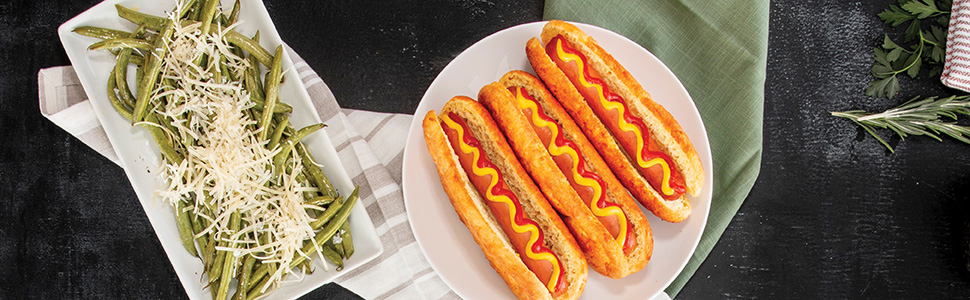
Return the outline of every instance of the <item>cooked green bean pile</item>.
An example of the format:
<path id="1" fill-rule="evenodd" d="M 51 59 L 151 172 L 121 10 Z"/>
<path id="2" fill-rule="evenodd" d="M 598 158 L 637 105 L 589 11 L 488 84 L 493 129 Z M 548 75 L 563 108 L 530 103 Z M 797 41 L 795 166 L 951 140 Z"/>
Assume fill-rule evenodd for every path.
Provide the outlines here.
<path id="1" fill-rule="evenodd" d="M 339 270 L 354 251 L 348 217 L 358 198 L 357 190 L 344 197 L 337 192 L 301 140 L 325 125 L 316 124 L 297 129 L 290 124 L 291 107 L 278 98 L 283 79 L 281 44 L 272 54 L 259 44 L 259 34 L 249 37 L 234 30 L 239 13 L 239 0 L 228 14 L 220 10 L 218 0 L 189 0 L 177 4 L 175 10 L 167 17 L 152 16 L 116 4 L 118 16 L 137 25 L 136 30 L 128 31 L 96 27 L 78 27 L 73 32 L 98 39 L 89 49 L 105 49 L 116 55 L 117 63 L 108 75 L 107 90 L 111 104 L 125 118 L 146 129 L 157 144 L 163 159 L 162 173 L 169 185 L 155 193 L 173 205 L 181 241 L 187 251 L 202 260 L 209 288 L 215 299 L 227 299 L 231 286 L 236 290 L 231 299 L 254 299 L 277 287 L 287 274 L 311 273 L 313 258 L 322 256 Z M 135 87 L 129 86 L 129 68 L 136 65 Z"/>

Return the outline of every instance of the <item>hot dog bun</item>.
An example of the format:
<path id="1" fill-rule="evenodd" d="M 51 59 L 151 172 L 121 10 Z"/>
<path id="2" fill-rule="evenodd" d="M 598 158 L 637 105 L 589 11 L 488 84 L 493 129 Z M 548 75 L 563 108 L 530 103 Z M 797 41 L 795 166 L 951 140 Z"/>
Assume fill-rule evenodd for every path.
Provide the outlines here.
<path id="1" fill-rule="evenodd" d="M 521 299 L 576 299 L 584 289 L 587 278 L 587 263 L 576 241 L 520 164 L 490 115 L 479 103 L 469 98 L 460 96 L 453 98 L 444 105 L 440 118 L 433 110 L 427 113 L 423 122 L 425 138 L 430 153 L 436 165 L 442 185 L 462 222 L 466 225 L 493 268 L 503 279 L 515 295 Z M 491 161 L 504 179 L 504 183 L 518 199 L 526 218 L 533 220 L 541 228 L 543 243 L 563 265 L 561 274 L 564 285 L 555 297 L 524 262 L 514 245 L 511 237 L 506 232 L 486 202 L 488 196 L 481 193 L 473 183 L 463 166 L 457 153 L 444 129 L 442 121 L 453 116 L 466 123 L 470 134 L 479 141 L 485 157 Z"/>
<path id="2" fill-rule="evenodd" d="M 653 101 L 651 97 L 622 65 L 596 43 L 594 39 L 573 25 L 562 21 L 549 21 L 542 30 L 542 42 L 533 37 L 527 44 L 527 55 L 532 66 L 566 110 L 573 118 L 620 180 L 642 205 L 662 219 L 671 222 L 679 222 L 690 216 L 691 206 L 685 194 L 673 199 L 666 199 L 648 180 L 644 171 L 635 164 L 636 156 L 624 149 L 623 141 L 610 128 L 619 116 L 611 119 L 598 116 L 590 104 L 598 99 L 585 98 L 580 90 L 546 51 L 546 45 L 556 37 L 561 37 L 572 47 L 587 58 L 583 63 L 601 78 L 607 88 L 624 100 L 626 113 L 641 120 L 648 134 L 648 143 L 652 140 L 660 153 L 668 157 L 674 174 L 678 172 L 684 183 L 684 190 L 692 195 L 697 195 L 702 189 L 705 175 L 698 155 L 688 137 L 679 124 L 664 107 Z"/>
<path id="3" fill-rule="evenodd" d="M 583 250 L 590 266 L 599 273 L 612 278 L 621 278 L 641 270 L 652 256 L 653 240 L 650 226 L 635 201 L 614 176 L 606 164 L 580 130 L 539 79 L 524 71 L 512 71 L 505 74 L 500 81 L 484 86 L 479 93 L 479 100 L 489 109 L 497 124 L 502 129 L 526 170 L 530 173 L 551 204 L 558 211 Z M 554 133 L 562 133 L 561 145 L 554 144 Z M 521 96 L 513 95 L 510 89 L 519 92 L 526 92 Z M 597 206 L 598 200 L 605 201 L 604 207 Z M 563 163 L 556 163 L 556 156 Z M 589 171 L 593 175 L 588 175 L 583 171 Z"/>

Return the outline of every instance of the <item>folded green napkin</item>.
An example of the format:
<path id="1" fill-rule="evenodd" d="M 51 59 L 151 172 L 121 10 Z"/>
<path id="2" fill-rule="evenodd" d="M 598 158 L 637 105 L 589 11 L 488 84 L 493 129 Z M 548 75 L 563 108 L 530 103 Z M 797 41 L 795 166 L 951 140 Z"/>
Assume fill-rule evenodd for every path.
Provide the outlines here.
<path id="1" fill-rule="evenodd" d="M 592 24 L 612 30 L 637 42 L 664 62 L 683 83 L 695 102 L 704 121 L 710 141 L 714 164 L 714 186 L 710 217 L 699 245 L 685 269 L 666 290 L 669 295 L 675 296 L 709 253 L 749 192 L 759 172 L 762 148 L 763 101 L 768 37 L 768 0 L 693 0 L 590 1 L 584 0 L 546 0 L 544 19 L 558 19 Z"/>

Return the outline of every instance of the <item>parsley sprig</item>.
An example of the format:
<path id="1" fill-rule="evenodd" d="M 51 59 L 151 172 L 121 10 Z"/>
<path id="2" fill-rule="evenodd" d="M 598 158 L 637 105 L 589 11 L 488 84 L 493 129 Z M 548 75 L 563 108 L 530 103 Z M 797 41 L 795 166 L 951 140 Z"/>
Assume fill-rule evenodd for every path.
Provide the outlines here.
<path id="1" fill-rule="evenodd" d="M 869 83 L 865 93 L 870 96 L 892 98 L 901 91 L 897 75 L 904 73 L 914 78 L 918 75 L 924 63 L 929 67 L 929 76 L 936 76 L 942 73 L 942 63 L 945 57 L 946 33 L 944 29 L 949 23 L 949 12 L 951 5 L 951 0 L 899 0 L 898 5 L 892 5 L 878 15 L 881 20 L 893 27 L 898 27 L 908 22 L 909 24 L 904 33 L 902 46 L 895 42 L 888 35 L 884 35 L 883 43 L 879 46 L 874 48 L 874 55 L 875 61 L 871 69 L 871 74 L 877 79 Z M 930 24 L 927 30 L 923 28 L 922 21 L 935 21 L 936 24 Z"/>

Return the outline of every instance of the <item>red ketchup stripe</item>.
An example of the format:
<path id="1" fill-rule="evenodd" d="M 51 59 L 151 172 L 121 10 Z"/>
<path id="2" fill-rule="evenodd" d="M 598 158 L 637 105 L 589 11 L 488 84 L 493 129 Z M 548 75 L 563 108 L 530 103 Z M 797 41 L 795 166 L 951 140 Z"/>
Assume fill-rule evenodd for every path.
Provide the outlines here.
<path id="1" fill-rule="evenodd" d="M 544 237 L 542 231 L 537 222 L 526 217 L 518 197 L 507 186 L 501 173 L 485 154 L 480 142 L 471 133 L 466 123 L 456 114 L 451 112 L 442 116 L 441 127 L 451 141 L 451 145 L 459 157 L 460 162 L 476 188 L 486 201 L 487 205 L 496 217 L 526 265 L 546 286 L 552 295 L 556 295 L 564 290 L 565 284 L 562 273 L 563 267 L 561 262 L 549 248 L 544 245 Z M 469 154 L 461 149 L 460 143 L 472 148 L 478 157 L 477 161 L 472 162 L 473 154 Z M 529 241 L 513 238 L 513 234 L 530 234 Z M 551 274 L 543 276 L 544 272 L 538 271 L 544 266 L 549 266 L 553 267 Z M 510 219 L 497 213 L 504 208 L 513 214 Z M 515 227 L 528 229 L 526 231 L 517 233 Z M 445 119 L 457 124 L 457 128 L 453 127 Z M 506 198 L 510 203 L 504 202 L 496 198 Z M 475 168 L 481 170 L 476 173 Z M 483 175 L 478 173 L 489 173 Z"/>
<path id="2" fill-rule="evenodd" d="M 624 139 L 624 134 L 635 134 L 625 130 L 616 122 L 607 122 L 607 116 L 608 110 L 604 103 L 614 103 L 620 107 L 622 111 L 617 111 L 623 120 L 635 127 L 639 133 L 635 139 L 642 139 L 643 146 L 639 154 L 642 160 L 647 162 L 658 158 L 663 160 L 667 167 L 656 165 L 646 168 L 634 161 L 634 164 L 648 180 L 650 184 L 665 200 L 678 200 L 686 192 L 684 178 L 675 168 L 670 157 L 658 149 L 642 119 L 632 114 L 623 98 L 612 92 L 608 86 L 589 65 L 587 57 L 583 54 L 569 45 L 568 41 L 560 35 L 556 35 L 546 46 L 547 53 L 565 74 L 570 74 L 567 70 L 580 68 L 580 64 L 576 62 L 569 63 L 565 58 L 560 56 L 557 50 L 578 57 L 581 62 L 582 70 L 577 70 L 575 76 L 567 76 L 573 83 L 583 96 L 587 98 L 590 106 L 593 110 L 604 122 L 607 126 L 620 140 Z M 636 140 L 620 144 L 628 153 L 637 154 Z M 651 176 L 650 169 L 663 168 L 670 175 Z M 663 181 L 668 181 L 673 193 L 665 193 L 663 187 Z M 586 87 L 581 83 L 583 79 L 593 87 Z M 602 89 L 602 95 L 590 89 Z"/>
<path id="3" fill-rule="evenodd" d="M 555 135 L 554 137 L 546 134 L 538 134 L 544 146 L 556 160 L 557 165 L 573 187 L 580 195 L 585 204 L 593 205 L 594 202 L 596 207 L 589 207 L 595 216 L 605 225 L 612 221 L 626 223 L 621 225 L 626 227 L 624 236 L 620 236 L 622 229 L 606 226 L 612 236 L 620 241 L 624 252 L 629 251 L 635 244 L 632 225 L 617 204 L 606 200 L 606 188 L 601 178 L 595 173 L 591 171 L 585 159 L 574 142 L 565 137 L 564 130 L 559 123 L 546 114 L 539 102 L 522 87 L 508 87 L 509 91 L 516 97 L 515 103 L 519 103 L 518 99 L 524 99 L 531 103 L 529 107 L 519 106 L 529 119 L 537 117 L 554 128 L 551 133 Z M 567 148 L 570 153 L 555 153 L 549 143 L 554 143 L 555 148 Z M 537 133 L 544 129 L 534 120 L 530 122 Z M 583 179 L 586 185 L 595 185 L 595 187 L 582 185 L 573 177 L 574 173 Z M 567 158 L 577 160 L 575 164 L 560 160 Z M 582 191 L 599 189 L 598 195 L 594 192 L 580 192 Z M 591 201 L 593 197 L 598 197 L 595 202 Z M 618 213 L 609 215 L 610 211 Z M 530 112 L 535 109 L 534 114 Z"/>

